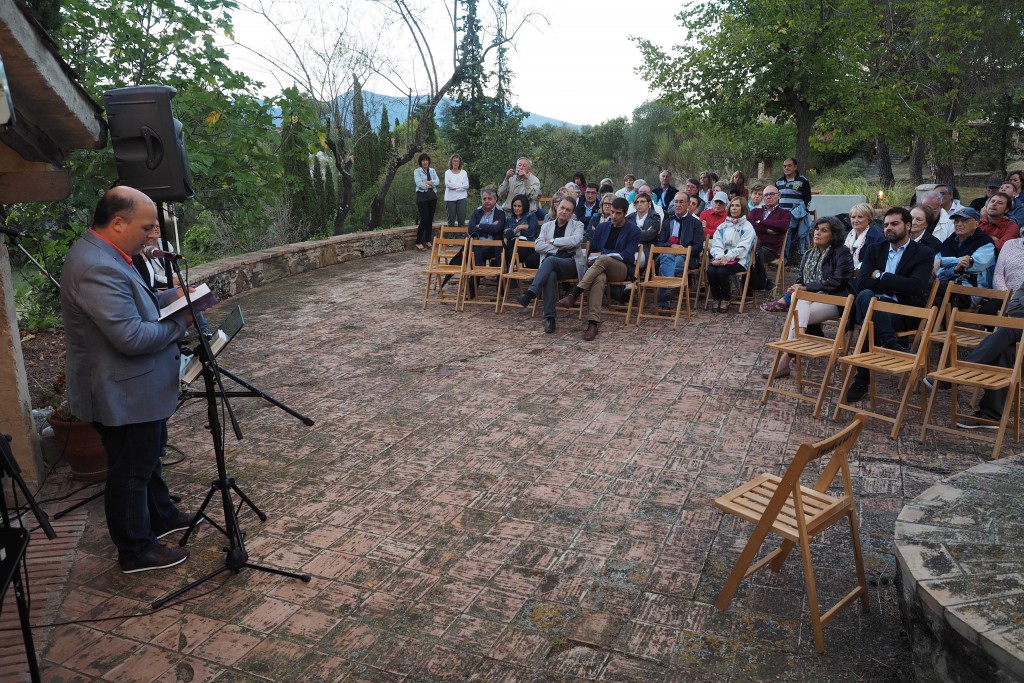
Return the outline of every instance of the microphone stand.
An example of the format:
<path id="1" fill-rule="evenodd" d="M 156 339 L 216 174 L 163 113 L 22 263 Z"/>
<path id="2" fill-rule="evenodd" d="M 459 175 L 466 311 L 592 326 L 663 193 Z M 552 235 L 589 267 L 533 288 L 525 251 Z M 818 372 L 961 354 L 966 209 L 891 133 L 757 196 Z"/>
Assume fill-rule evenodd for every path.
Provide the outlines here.
<path id="1" fill-rule="evenodd" d="M 158 609 L 170 601 L 227 571 L 237 573 L 246 568 L 308 582 L 312 579 L 309 574 L 301 574 L 264 566 L 250 562 L 244 543 L 244 533 L 240 528 L 232 493 L 237 494 L 240 500 L 238 511 L 243 503 L 253 511 L 262 522 L 268 518 L 237 485 L 234 478 L 228 476 L 224 448 L 224 430 L 219 417 L 218 395 L 230 419 L 232 430 L 238 440 L 242 440 L 242 433 L 223 387 L 220 370 L 205 335 L 200 334 L 200 358 L 203 364 L 203 374 L 207 404 L 208 426 L 213 442 L 218 475 L 180 542 L 183 547 L 201 520 L 205 519 L 228 538 L 224 566 L 153 602 L 151 607 Z M 220 493 L 224 516 L 224 526 L 220 526 L 206 515 L 206 510 L 214 495 Z M 194 322 L 197 314 L 177 261 L 173 260 L 172 266 L 182 285 L 188 309 Z M 157 211 L 162 225 L 163 220 L 162 211 Z"/>
<path id="2" fill-rule="evenodd" d="M 28 529 L 13 527 L 5 496 L 0 489 L 0 517 L 2 524 L 0 531 L 0 580 L 0 601 L 2 601 L 9 585 L 13 585 L 24 645 L 28 662 L 30 677 L 33 683 L 40 682 L 40 673 L 35 651 L 30 620 L 30 610 L 25 588 L 28 578 L 26 565 L 26 581 L 22 582 L 21 570 L 22 562 L 29 540 Z M 53 540 L 56 535 L 45 514 L 37 504 L 20 474 L 20 470 L 9 444 L 11 437 L 0 433 L 0 485 L 5 475 L 10 476 L 13 482 L 25 497 L 28 505 L 48 539 Z"/>
<path id="3" fill-rule="evenodd" d="M 28 252 L 18 238 L 25 236 L 22 233 L 8 228 L 0 227 L 0 234 L 7 236 L 8 240 L 18 248 L 34 265 L 38 270 L 44 274 L 59 291 L 60 289 L 60 284 L 32 254 Z"/>

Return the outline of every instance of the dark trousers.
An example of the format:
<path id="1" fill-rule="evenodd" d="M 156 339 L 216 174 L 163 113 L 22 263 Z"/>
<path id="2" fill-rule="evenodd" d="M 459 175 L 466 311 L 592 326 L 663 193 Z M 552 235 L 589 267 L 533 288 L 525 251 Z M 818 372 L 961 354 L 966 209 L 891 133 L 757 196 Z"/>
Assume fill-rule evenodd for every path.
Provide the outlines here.
<path id="1" fill-rule="evenodd" d="M 708 285 L 711 291 L 712 298 L 717 301 L 727 301 L 731 299 L 731 275 L 745 271 L 745 267 L 739 263 L 721 266 L 713 265 L 709 265 L 707 271 Z"/>
<path id="2" fill-rule="evenodd" d="M 1000 327 L 987 337 L 973 350 L 967 355 L 966 360 L 970 362 L 1012 368 L 1015 360 L 1015 344 L 1021 340 L 1021 331 Z M 979 410 L 987 416 L 999 420 L 1002 415 L 1007 396 L 1006 388 L 999 390 L 985 390 L 979 402 Z"/>
<path id="3" fill-rule="evenodd" d="M 874 326 L 874 344 L 884 346 L 898 341 L 896 331 L 905 331 L 907 327 L 905 320 L 902 316 L 895 316 L 888 313 L 875 311 L 872 318 Z M 866 318 L 867 310 L 872 300 L 876 298 L 889 303 L 896 303 L 891 296 L 876 293 L 871 290 L 863 290 L 857 294 L 854 303 L 854 312 L 853 321 L 861 326 Z M 855 381 L 865 383 L 870 380 L 870 371 L 864 368 L 857 368 Z M 863 349 L 855 349 L 855 352 L 859 352 Z M 916 320 L 912 319 L 916 325 Z"/>
<path id="4" fill-rule="evenodd" d="M 433 230 L 432 225 L 437 203 L 436 199 L 416 202 L 419 213 L 419 220 L 416 243 L 424 245 L 432 241 L 433 235 Z"/>
<path id="5" fill-rule="evenodd" d="M 769 279 L 766 269 L 766 264 L 775 259 L 777 255 L 774 251 L 761 245 L 758 250 L 752 271 L 751 287 L 760 290 L 770 289 L 775 283 Z"/>
<path id="6" fill-rule="evenodd" d="M 512 229 L 506 229 L 503 236 L 504 252 L 504 260 L 503 269 L 507 272 L 510 266 L 513 255 L 513 251 L 518 248 L 520 258 L 520 262 L 524 267 L 531 268 L 538 268 L 539 256 L 532 248 L 517 247 L 520 241 Z"/>
<path id="7" fill-rule="evenodd" d="M 169 528 L 177 518 L 178 510 L 172 501 L 162 475 L 162 468 L 159 457 L 164 438 L 165 420 L 109 427 L 94 423 L 106 450 L 108 461 L 105 501 L 105 510 L 109 536 L 119 551 L 119 559 L 127 559 L 142 553 L 157 543 L 154 529 Z"/>
<path id="8" fill-rule="evenodd" d="M 558 280 L 576 278 L 578 273 L 574 259 L 555 256 L 548 256 L 541 262 L 537 273 L 529 288 L 534 294 L 541 294 L 543 301 L 543 314 L 545 318 L 556 318 L 556 305 L 558 298 Z"/>

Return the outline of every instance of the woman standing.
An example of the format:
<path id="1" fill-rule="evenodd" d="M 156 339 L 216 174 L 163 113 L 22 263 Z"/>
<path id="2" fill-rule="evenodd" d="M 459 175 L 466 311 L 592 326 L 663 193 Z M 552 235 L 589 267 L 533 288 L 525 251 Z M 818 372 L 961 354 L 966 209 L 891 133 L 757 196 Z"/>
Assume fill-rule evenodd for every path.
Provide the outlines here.
<path id="1" fill-rule="evenodd" d="M 810 183 L 807 178 L 801 175 L 795 158 L 787 158 L 783 164 L 784 175 L 774 182 L 780 193 L 779 206 L 790 211 L 793 217 L 791 221 L 789 238 L 787 249 L 790 254 L 801 255 L 806 247 L 805 243 L 810 227 L 810 207 L 812 196 Z"/>
<path id="2" fill-rule="evenodd" d="M 431 157 L 424 152 L 418 159 L 419 167 L 414 170 L 414 180 L 416 188 L 416 201 L 420 219 L 417 234 L 416 248 L 422 252 L 432 246 L 432 224 L 437 204 L 436 188 L 439 183 L 439 178 L 434 169 L 430 167 Z"/>
<path id="3" fill-rule="evenodd" d="M 745 199 L 750 199 L 750 193 L 746 185 L 746 176 L 742 171 L 736 170 L 731 178 L 731 182 L 736 188 L 737 194 Z"/>
<path id="4" fill-rule="evenodd" d="M 864 248 L 870 245 L 884 240 L 884 233 L 872 224 L 873 212 L 869 204 L 861 203 L 853 206 L 849 211 L 850 223 L 853 228 L 846 237 L 845 245 L 853 255 L 854 270 L 859 270 L 861 263 Z"/>
<path id="5" fill-rule="evenodd" d="M 465 223 L 469 182 L 468 175 L 462 167 L 462 160 L 460 155 L 454 154 L 450 157 L 449 169 L 445 171 L 445 193 L 444 197 L 447 214 L 447 225 L 464 227 Z"/>
<path id="6" fill-rule="evenodd" d="M 801 289 L 811 292 L 842 296 L 849 294 L 849 284 L 853 276 L 853 261 L 851 253 L 844 243 L 844 228 L 839 220 L 833 216 L 817 220 L 812 236 L 812 245 L 803 255 L 799 275 L 795 283 L 787 290 L 787 296 L 792 297 Z M 840 314 L 838 307 L 828 304 L 798 300 L 796 307 L 796 326 L 802 334 L 809 325 L 838 318 Z M 788 354 L 782 354 L 776 375 L 777 379 L 790 375 L 790 358 Z M 795 338 L 796 331 L 790 328 L 789 339 Z M 771 372 L 765 371 L 762 375 L 766 379 Z M 782 299 L 773 304 L 783 305 Z"/>
<path id="7" fill-rule="evenodd" d="M 724 313 L 728 310 L 731 299 L 731 275 L 748 270 L 755 233 L 753 227 L 746 218 L 746 202 L 738 196 L 729 202 L 726 218 L 715 231 L 710 252 L 711 260 L 707 269 L 708 285 L 714 300 L 712 311 Z"/>

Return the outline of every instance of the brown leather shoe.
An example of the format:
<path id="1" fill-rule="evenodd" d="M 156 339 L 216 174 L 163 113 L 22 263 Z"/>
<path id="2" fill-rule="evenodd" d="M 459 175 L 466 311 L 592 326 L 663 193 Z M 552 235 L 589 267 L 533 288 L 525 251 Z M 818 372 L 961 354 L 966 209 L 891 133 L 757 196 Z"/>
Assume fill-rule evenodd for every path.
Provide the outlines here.
<path id="1" fill-rule="evenodd" d="M 598 324 L 593 322 L 589 322 L 588 326 L 583 335 L 583 341 L 593 341 L 597 337 L 599 332 L 599 328 Z"/>
<path id="2" fill-rule="evenodd" d="M 558 300 L 557 305 L 570 308 L 575 306 L 577 300 L 575 296 L 570 292 L 570 293 Z"/>

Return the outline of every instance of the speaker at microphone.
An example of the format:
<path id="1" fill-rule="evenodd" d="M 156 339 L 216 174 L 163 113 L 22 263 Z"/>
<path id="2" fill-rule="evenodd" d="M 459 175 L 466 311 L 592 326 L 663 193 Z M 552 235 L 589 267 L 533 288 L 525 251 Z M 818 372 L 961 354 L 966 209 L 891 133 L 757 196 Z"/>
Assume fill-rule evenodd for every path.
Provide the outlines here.
<path id="1" fill-rule="evenodd" d="M 185 147 L 182 123 L 173 116 L 171 103 L 177 89 L 163 85 L 149 85 L 108 90 L 103 95 L 119 181 L 123 184 L 140 190 L 156 202 L 181 202 L 194 196 L 191 172 Z"/>

